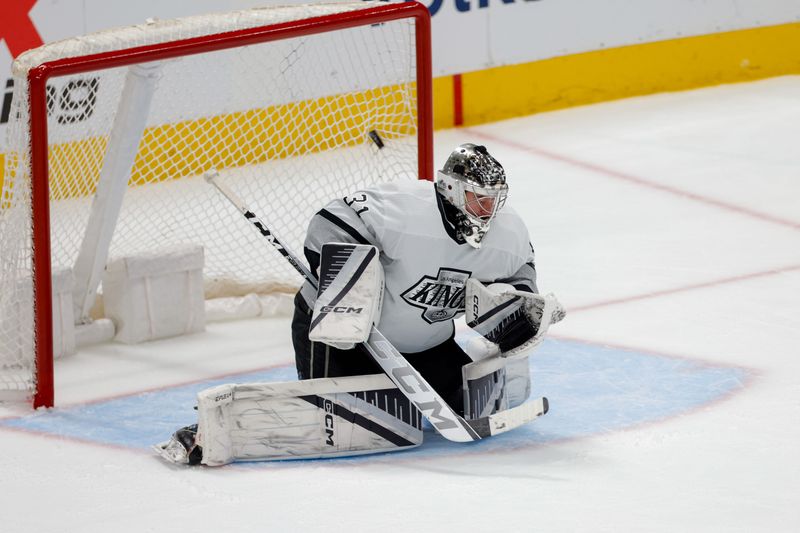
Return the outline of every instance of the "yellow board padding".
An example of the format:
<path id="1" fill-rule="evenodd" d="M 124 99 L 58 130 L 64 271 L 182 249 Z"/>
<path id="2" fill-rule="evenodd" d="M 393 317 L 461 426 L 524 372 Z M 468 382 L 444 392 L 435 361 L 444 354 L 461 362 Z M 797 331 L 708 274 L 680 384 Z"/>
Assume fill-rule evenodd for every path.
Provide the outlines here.
<path id="1" fill-rule="evenodd" d="M 640 95 L 689 89 L 726 83 L 749 81 L 763 78 L 800 73 L 800 23 L 787 24 L 662 41 L 589 52 L 518 65 L 495 68 L 462 74 L 463 125 L 472 125 L 546 111 Z"/>
<path id="2" fill-rule="evenodd" d="M 463 125 L 472 125 L 546 111 L 634 96 L 800 73 L 800 23 L 790 23 L 602 50 L 462 74 Z M 287 154 L 300 154 L 314 143 L 306 139 L 283 139 L 274 129 L 258 134 L 254 133 L 227 145 L 227 150 L 211 153 L 202 151 L 204 137 L 217 141 L 231 138 L 225 132 L 226 126 L 241 123 L 263 128 L 278 121 L 275 117 L 303 117 L 302 103 L 255 112 L 230 115 L 160 127 L 147 132 L 148 145 L 136 163 L 134 174 L 137 183 L 150 180 L 144 174 L 145 162 L 166 161 L 178 162 L 177 175 L 186 175 L 213 166 L 223 168 L 265 161 L 283 145 Z M 58 158 L 62 163 L 57 172 L 60 182 L 75 183 L 76 188 L 65 190 L 63 197 L 91 194 L 105 148 L 105 140 L 93 140 L 91 146 L 61 146 Z M 454 126 L 453 76 L 444 76 L 433 79 L 434 130 Z M 76 179 L 74 167 L 79 153 L 86 154 L 83 164 L 89 168 L 88 177 Z M 177 133 L 184 141 L 178 143 L 165 141 Z M 2 187 L 4 166 L 0 165 L 0 187 Z M 313 119 L 317 112 L 304 111 Z M 409 125 L 398 125 L 401 132 Z M 353 116 L 348 124 L 358 122 Z M 344 102 L 332 103 L 336 108 Z"/>
<path id="3" fill-rule="evenodd" d="M 129 181 L 130 185 L 141 185 L 201 174 L 211 168 L 224 169 L 260 163 L 364 143 L 367 132 L 374 129 L 384 139 L 392 139 L 416 133 L 416 84 L 400 86 L 390 86 L 339 95 L 151 127 L 146 129 L 140 143 Z M 97 137 L 78 141 L 53 145 L 49 149 L 50 197 L 54 200 L 87 196 L 95 193 L 107 144 L 106 137 Z"/>
<path id="4" fill-rule="evenodd" d="M 210 168 L 225 169 L 324 151 L 339 147 L 356 145 L 365 142 L 365 133 L 375 128 L 383 138 L 389 139 L 412 134 L 417 130 L 404 106 L 408 104 L 400 91 L 385 88 L 296 103 L 161 126 L 146 131 L 131 177 L 131 184 L 135 185 L 199 174 Z"/>
<path id="5" fill-rule="evenodd" d="M 438 129 L 451 128 L 454 124 L 454 97 L 453 76 L 436 77 L 433 80 L 432 94 L 433 98 L 433 129 Z"/>
<path id="6" fill-rule="evenodd" d="M 8 201 L 11 199 L 5 199 L 5 194 L 3 191 L 3 186 L 5 171 L 5 157 L 6 157 L 4 153 L 0 153 L 0 210 L 6 209 L 8 205 Z"/>

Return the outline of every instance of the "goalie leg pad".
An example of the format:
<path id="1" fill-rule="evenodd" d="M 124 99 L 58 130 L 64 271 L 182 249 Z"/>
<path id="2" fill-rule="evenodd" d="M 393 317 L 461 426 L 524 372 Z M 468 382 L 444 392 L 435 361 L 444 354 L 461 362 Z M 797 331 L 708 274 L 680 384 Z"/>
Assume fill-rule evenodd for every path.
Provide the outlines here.
<path id="1" fill-rule="evenodd" d="M 509 357 L 497 355 L 462 366 L 465 413 L 466 418 L 479 418 L 519 406 L 527 400 L 531 392 L 530 371 L 527 353 Z"/>
<path id="2" fill-rule="evenodd" d="M 202 463 L 211 466 L 223 465 L 235 461 L 249 461 L 335 457 L 404 450 L 422 443 L 422 415 L 383 373 L 378 375 L 312 379 L 297 382 L 224 385 L 202 391 L 198 396 L 198 443 L 203 449 Z"/>
<path id="3" fill-rule="evenodd" d="M 341 349 L 352 349 L 356 343 L 367 341 L 373 323 L 377 324 L 380 315 L 383 293 L 383 273 L 376 247 L 369 245 L 338 243 L 325 243 L 321 251 L 319 286 L 309 332 L 309 340 L 322 342 Z"/>

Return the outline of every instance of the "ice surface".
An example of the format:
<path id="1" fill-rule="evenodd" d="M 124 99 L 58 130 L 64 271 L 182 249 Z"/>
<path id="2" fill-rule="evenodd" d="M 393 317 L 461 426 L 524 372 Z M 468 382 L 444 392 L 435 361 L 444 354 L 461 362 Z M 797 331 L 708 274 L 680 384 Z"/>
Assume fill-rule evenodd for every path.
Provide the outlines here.
<path id="1" fill-rule="evenodd" d="M 350 459 L 247 464 L 216 468 L 179 469 L 167 466 L 146 449 L 151 442 L 166 438 L 175 425 L 192 421 L 192 393 L 216 380 L 293 378 L 288 318 L 212 324 L 204 334 L 134 346 L 104 345 L 56 362 L 57 410 L 34 413 L 18 406 L 0 406 L 0 532 L 198 531 L 652 531 L 787 532 L 800 530 L 800 155 L 800 76 L 611 102 L 435 134 L 437 164 L 460 142 L 484 142 L 508 170 L 511 202 L 527 221 L 536 251 L 540 289 L 555 292 L 570 313 L 531 360 L 535 394 L 550 397 L 552 412 L 529 426 L 480 443 L 453 445 L 428 430 L 423 447 L 408 452 Z"/>

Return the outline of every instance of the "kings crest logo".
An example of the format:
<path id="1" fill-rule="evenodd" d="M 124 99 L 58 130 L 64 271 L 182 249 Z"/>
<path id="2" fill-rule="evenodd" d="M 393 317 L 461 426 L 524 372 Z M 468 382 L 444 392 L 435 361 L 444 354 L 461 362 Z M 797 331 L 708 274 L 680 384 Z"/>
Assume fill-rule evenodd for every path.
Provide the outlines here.
<path id="1" fill-rule="evenodd" d="M 470 272 L 452 269 L 440 268 L 436 278 L 425 276 L 400 296 L 410 305 L 423 309 L 422 318 L 429 323 L 451 320 L 464 310 L 466 280 L 470 277 Z"/>

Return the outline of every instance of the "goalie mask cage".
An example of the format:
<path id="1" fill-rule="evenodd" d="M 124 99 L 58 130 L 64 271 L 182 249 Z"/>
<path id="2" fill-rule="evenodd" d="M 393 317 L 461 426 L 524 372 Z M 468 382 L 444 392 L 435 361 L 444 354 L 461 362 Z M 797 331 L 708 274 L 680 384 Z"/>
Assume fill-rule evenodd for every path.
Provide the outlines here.
<path id="1" fill-rule="evenodd" d="M 201 176 L 212 168 L 262 216 L 289 247 L 300 251 L 307 222 L 326 202 L 371 183 L 400 179 L 433 178 L 431 105 L 430 20 L 426 7 L 415 2 L 368 2 L 272 7 L 142 24 L 49 44 L 23 54 L 13 63 L 14 89 L 0 201 L 0 396 L 32 397 L 34 407 L 53 406 L 53 279 L 68 279 L 75 324 L 85 324 L 102 315 L 102 274 L 108 260 L 183 244 L 203 245 L 205 297 L 296 288 L 301 278 Z"/>

